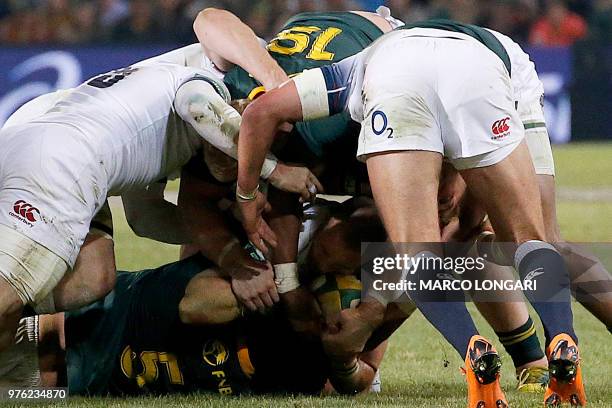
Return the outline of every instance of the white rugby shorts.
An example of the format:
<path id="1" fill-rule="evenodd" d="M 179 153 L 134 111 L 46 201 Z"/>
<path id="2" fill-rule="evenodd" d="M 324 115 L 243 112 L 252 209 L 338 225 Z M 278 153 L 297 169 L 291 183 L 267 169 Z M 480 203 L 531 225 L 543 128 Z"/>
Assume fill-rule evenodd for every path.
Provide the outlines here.
<path id="1" fill-rule="evenodd" d="M 472 39 L 441 38 L 410 35 L 410 31 L 403 32 L 399 31 L 375 44 L 367 57 L 363 86 L 364 115 L 358 148 L 358 158 L 363 159 L 370 154 L 391 151 L 418 150 L 437 152 L 443 155 L 459 170 L 493 165 L 503 160 L 520 144 L 524 137 L 524 131 L 521 119 L 515 108 L 515 98 L 510 76 L 500 58 L 482 44 Z"/>

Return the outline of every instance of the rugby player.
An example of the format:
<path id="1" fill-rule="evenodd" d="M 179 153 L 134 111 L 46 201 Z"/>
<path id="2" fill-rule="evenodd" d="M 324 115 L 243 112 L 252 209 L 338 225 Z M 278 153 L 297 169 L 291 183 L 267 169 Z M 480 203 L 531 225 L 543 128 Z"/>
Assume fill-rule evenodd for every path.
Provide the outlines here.
<path id="1" fill-rule="evenodd" d="M 3 237 L 0 253 L 0 349 L 10 343 L 25 305 L 37 306 L 40 313 L 57 311 L 52 291 L 68 270 L 73 268 L 94 214 L 102 208 L 108 195 L 118 195 L 133 188 L 144 187 L 177 171 L 200 150 L 206 139 L 227 154 L 236 155 L 235 138 L 241 117 L 229 104 L 229 93 L 223 84 L 211 72 L 169 64 L 158 64 L 125 68 L 95 77 L 66 94 L 49 111 L 24 124 L 6 127 L 0 135 L 5 146 L 0 157 L 1 173 L 0 204 L 8 209 L 0 215 L 0 226 Z M 296 182 L 294 170 L 280 172 L 276 160 L 270 159 L 269 177 L 271 182 L 277 177 L 284 187 Z M 162 85 L 151 88 L 151 82 Z"/>
<path id="2" fill-rule="evenodd" d="M 543 321 L 547 338 L 547 353 L 552 376 L 544 398 L 547 405 L 556 406 L 565 400 L 579 406 L 586 403 L 570 305 L 569 278 L 562 257 L 546 240 L 537 182 L 524 137 L 523 124 L 516 110 L 516 105 L 512 53 L 497 36 L 483 28 L 446 21 L 432 21 L 403 27 L 386 36 L 365 51 L 338 64 L 305 72 L 286 85 L 259 98 L 245 112 L 239 145 L 239 172 L 237 194 L 244 199 L 240 203 L 245 228 L 251 238 L 258 239 L 257 228 L 263 222 L 258 205 L 257 172 L 279 125 L 288 122 L 320 118 L 348 109 L 354 119 L 362 123 L 358 154 L 367 164 L 375 199 L 392 242 L 440 242 L 436 203 L 442 157 L 446 157 L 461 173 L 471 191 L 488 211 L 499 240 L 517 244 L 509 255 L 522 278 L 534 278 L 544 270 L 536 291 L 526 294 Z M 478 334 L 463 304 L 427 302 L 424 293 L 417 291 L 410 295 L 423 313 L 465 357 L 468 382 L 468 406 L 507 404 L 499 386 L 498 359 L 492 345 Z M 377 299 L 341 314 L 340 332 L 331 334 L 348 355 L 360 349 L 377 323 L 389 299 L 373 294 Z M 416 274 L 422 278 L 439 279 L 438 275 L 421 271 Z M 418 254 L 436 259 L 434 248 Z M 450 59 L 454 69 L 442 69 Z M 409 197 L 415 195 L 421 199 L 417 203 Z M 544 302 L 554 297 L 556 302 Z"/>
<path id="3" fill-rule="evenodd" d="M 220 277 L 220 271 L 200 254 L 190 258 L 152 270 L 133 273 L 120 273 L 115 290 L 101 301 L 73 312 L 23 319 L 17 346 L 0 355 L 0 384 L 16 386 L 50 386 L 67 385 L 71 393 L 90 395 L 130 395 L 146 393 L 161 394 L 179 392 L 208 391 L 230 394 L 245 392 L 290 392 L 319 393 L 329 377 L 336 391 L 351 394 L 368 389 L 384 353 L 384 344 L 360 355 L 357 368 L 349 373 L 336 369 L 324 354 L 319 340 L 299 335 L 292 330 L 278 309 L 267 315 L 246 315 L 233 294 L 228 280 Z M 378 222 L 374 228 L 362 227 L 365 220 L 344 204 L 317 216 L 317 226 L 313 226 L 319 233 L 312 243 L 313 247 L 328 246 L 327 250 L 334 253 L 332 257 L 317 252 L 308 257 L 308 264 L 318 271 L 333 272 L 324 265 L 343 265 L 349 252 L 357 252 L 349 231 L 364 239 L 364 234 L 378 240 L 385 231 Z M 343 221 L 335 217 L 339 212 L 347 213 Z M 388 315 L 387 323 L 393 324 L 393 315 Z"/>

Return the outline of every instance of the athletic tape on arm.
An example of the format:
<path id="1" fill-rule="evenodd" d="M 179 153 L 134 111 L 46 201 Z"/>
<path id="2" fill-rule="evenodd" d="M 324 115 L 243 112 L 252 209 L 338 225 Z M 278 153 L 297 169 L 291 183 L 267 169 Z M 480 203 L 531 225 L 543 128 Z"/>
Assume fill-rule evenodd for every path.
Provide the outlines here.
<path id="1" fill-rule="evenodd" d="M 303 121 L 316 119 L 328 116 L 330 113 L 328 99 L 326 82 L 321 69 L 312 69 L 305 71 L 301 74 L 293 78 L 302 106 Z"/>

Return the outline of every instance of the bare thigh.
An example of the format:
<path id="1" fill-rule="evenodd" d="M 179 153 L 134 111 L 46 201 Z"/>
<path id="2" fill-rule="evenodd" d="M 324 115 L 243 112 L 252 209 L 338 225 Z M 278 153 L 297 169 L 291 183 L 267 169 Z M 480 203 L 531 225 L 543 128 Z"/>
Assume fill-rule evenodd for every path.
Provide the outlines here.
<path id="1" fill-rule="evenodd" d="M 401 151 L 372 155 L 367 158 L 367 165 L 373 194 L 389 237 L 392 242 L 440 242 L 440 236 L 437 201 L 439 180 L 442 163 L 442 156 L 438 153 L 422 151 Z"/>
<path id="2" fill-rule="evenodd" d="M 502 242 L 521 243 L 530 240 L 546 240 L 539 187 L 526 143 L 523 141 L 510 155 L 500 162 L 492 166 L 463 170 L 461 173 L 471 192 L 484 207 L 489 216 L 498 240 Z"/>

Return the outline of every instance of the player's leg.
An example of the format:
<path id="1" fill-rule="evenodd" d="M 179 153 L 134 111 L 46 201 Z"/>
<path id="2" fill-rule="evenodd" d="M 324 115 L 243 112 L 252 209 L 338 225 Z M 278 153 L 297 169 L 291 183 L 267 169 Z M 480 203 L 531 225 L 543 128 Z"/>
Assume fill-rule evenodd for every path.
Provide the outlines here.
<path id="1" fill-rule="evenodd" d="M 368 172 L 374 197 L 390 241 L 394 243 L 435 243 L 440 241 L 437 207 L 437 199 L 439 176 L 443 156 L 435 152 L 403 151 L 371 155 L 367 159 Z M 461 356 L 465 356 L 471 338 L 478 333 L 464 304 L 460 302 L 449 303 L 425 301 L 427 294 L 415 291 L 411 296 L 419 309 L 424 315 L 443 335 L 453 346 Z M 431 245 L 425 244 L 425 250 L 416 249 L 409 256 L 419 256 L 436 257 L 440 256 L 439 248 L 434 248 L 435 253 L 430 250 Z M 435 271 L 423 271 L 414 275 L 414 279 L 427 280 L 436 279 Z"/>
<path id="2" fill-rule="evenodd" d="M 14 288 L 5 280 L 0 277 L 0 352 L 8 348 L 13 344 L 16 331 L 23 309 L 23 303 Z"/>
<path id="3" fill-rule="evenodd" d="M 462 174 L 471 191 L 484 206 L 495 229 L 498 241 L 518 244 L 514 256 L 514 264 L 523 280 L 536 280 L 536 290 L 524 292 L 541 319 L 545 329 L 549 362 L 551 369 L 551 385 L 547 391 L 546 399 L 550 401 L 573 398 L 582 403 L 587 402 L 581 380 L 580 367 L 577 362 L 578 358 L 569 291 L 569 276 L 563 259 L 553 246 L 547 243 L 541 207 L 538 183 L 525 141 L 521 143 L 515 150 L 501 161 L 489 166 L 462 170 Z M 568 394 L 557 384 L 561 381 L 571 381 L 573 385 Z"/>
<path id="4" fill-rule="evenodd" d="M 395 34 L 374 46 L 368 55 L 368 64 L 363 81 L 363 98 L 367 101 L 364 108 L 365 115 L 359 140 L 358 157 L 365 157 L 373 194 L 390 241 L 396 245 L 403 243 L 407 244 L 401 250 L 404 254 L 433 260 L 432 264 L 439 264 L 441 238 L 438 217 L 438 189 L 443 156 L 446 152 L 446 130 L 440 120 L 444 109 L 439 92 L 438 56 L 446 62 L 450 59 L 440 48 L 447 44 L 459 45 L 463 42 L 428 39 L 406 41 L 400 34 Z M 445 291 L 436 292 L 421 290 L 419 281 L 431 281 L 442 285 L 446 274 L 436 268 L 417 267 L 416 272 L 407 274 L 405 279 L 416 285 L 408 294 L 422 313 L 444 336 L 465 359 L 469 406 L 476 407 L 485 403 L 492 406 L 507 406 L 499 383 L 500 359 L 492 345 L 479 335 L 463 300 Z M 405 64 L 412 60 L 419 60 L 420 64 Z"/>
<path id="5" fill-rule="evenodd" d="M 396 243 L 414 243 L 421 246 L 407 245 L 407 255 L 414 257 L 440 258 L 439 246 L 431 244 L 440 241 L 437 208 L 438 185 L 442 159 L 441 155 L 433 152 L 413 151 L 398 152 L 370 155 L 367 160 L 368 171 L 375 200 L 391 242 Z M 432 292 L 418 290 L 419 281 L 444 280 L 442 271 L 432 269 L 420 268 L 414 275 L 408 274 L 405 279 L 416 283 L 417 289 L 410 291 L 410 297 L 424 316 L 449 342 L 465 360 L 468 385 L 468 407 L 478 407 L 483 402 L 506 406 L 505 397 L 500 387 L 499 380 L 500 358 L 490 342 L 479 335 L 464 302 L 455 300 L 443 301 L 444 292 L 435 293 L 436 299 L 432 299 Z"/>
<path id="6" fill-rule="evenodd" d="M 46 297 L 68 269 L 66 262 L 54 253 L 26 236 L 6 226 L 0 224 L 0 266 L 0 351 L 9 346 L 13 343 L 16 329 L 25 305 L 39 302 Z"/>
<path id="7" fill-rule="evenodd" d="M 554 175 L 538 174 L 538 178 L 542 200 L 542 208 L 547 235 L 550 242 L 554 243 L 566 262 L 569 271 L 572 293 L 580 303 L 609 329 L 612 328 L 612 277 L 600 260 L 578 245 L 564 241 L 561 235 L 556 213 L 555 186 Z"/>
<path id="8" fill-rule="evenodd" d="M 494 330 L 500 342 L 511 357 L 516 371 L 518 382 L 517 390 L 524 392 L 543 392 L 548 383 L 548 375 L 547 362 L 535 329 L 535 325 L 529 314 L 527 306 L 522 293 L 511 290 L 494 290 L 486 292 L 471 290 L 470 295 L 480 313 Z M 507 266 L 503 266 L 490 262 L 485 262 L 483 270 L 474 269 L 463 275 L 461 279 L 473 281 L 510 281 L 515 279 L 513 269 Z M 467 253 L 468 257 L 475 259 L 479 256 L 476 244 Z M 464 200 L 461 212 L 470 211 L 469 207 L 463 206 L 470 200 Z M 477 209 L 478 214 L 484 212 Z"/>
<path id="9" fill-rule="evenodd" d="M 520 109 L 520 114 L 526 129 L 526 139 L 535 169 L 539 184 L 545 228 L 549 242 L 554 243 L 566 262 L 569 271 L 573 294 L 578 301 L 608 328 L 612 328 L 612 277 L 599 260 L 584 248 L 564 241 L 561 235 L 556 210 L 555 165 L 542 107 L 539 101 L 531 103 L 524 103 Z"/>

